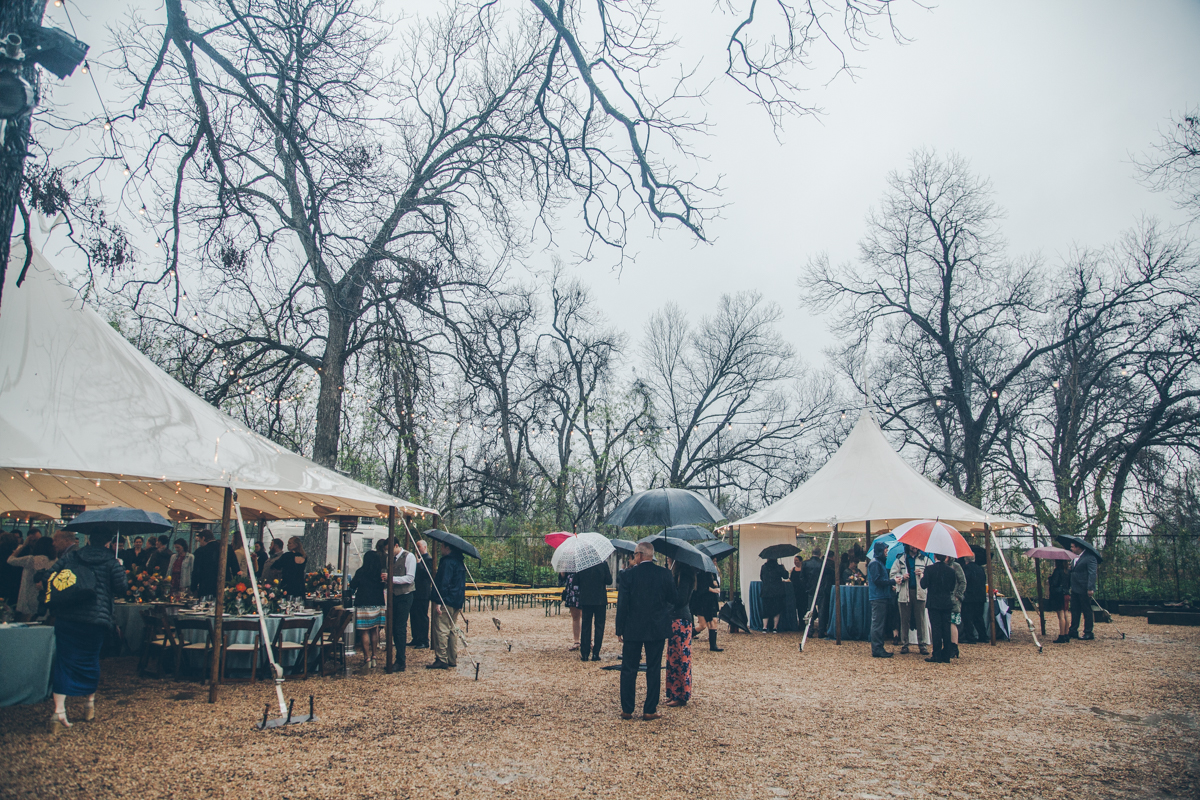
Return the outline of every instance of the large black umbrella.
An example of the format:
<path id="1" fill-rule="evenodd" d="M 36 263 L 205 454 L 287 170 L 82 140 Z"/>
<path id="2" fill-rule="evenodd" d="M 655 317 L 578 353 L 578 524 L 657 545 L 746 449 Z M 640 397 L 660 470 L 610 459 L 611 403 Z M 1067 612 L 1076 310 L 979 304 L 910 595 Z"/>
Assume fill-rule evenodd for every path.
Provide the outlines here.
<path id="1" fill-rule="evenodd" d="M 661 535 L 671 538 L 692 542 L 712 541 L 717 538 L 708 530 L 699 526 L 690 524 L 672 526 L 661 531 Z"/>
<path id="2" fill-rule="evenodd" d="M 765 548 L 760 552 L 759 557 L 768 560 L 793 556 L 802 553 L 800 549 L 794 545 L 790 544 L 775 544 Z"/>
<path id="3" fill-rule="evenodd" d="M 636 542 L 619 539 L 612 539 L 611 542 L 615 550 L 622 553 L 632 555 L 636 550 Z"/>
<path id="4" fill-rule="evenodd" d="M 652 544 L 656 552 L 662 553 L 676 561 L 699 571 L 703 571 L 719 575 L 716 565 L 710 557 L 687 542 L 677 539 L 665 537 L 660 534 L 641 540 Z"/>
<path id="5" fill-rule="evenodd" d="M 1065 547 L 1069 549 L 1071 544 L 1076 544 L 1095 555 L 1099 563 L 1103 561 L 1103 556 L 1091 543 L 1084 539 L 1076 536 L 1061 534 L 1054 537 Z"/>
<path id="6" fill-rule="evenodd" d="M 659 488 L 636 493 L 619 505 L 606 520 L 606 524 L 618 527 L 648 526 L 663 527 L 685 524 L 711 524 L 725 519 L 723 512 L 707 499 L 692 491 L 675 488 Z"/>
<path id="7" fill-rule="evenodd" d="M 423 535 L 431 539 L 436 540 L 475 558 L 481 560 L 481 557 L 476 547 L 458 535 L 437 529 L 432 529 L 424 532 Z"/>
<path id="8" fill-rule="evenodd" d="M 87 534 L 98 528 L 109 528 L 121 535 L 141 535 L 166 532 L 173 529 L 173 523 L 158 513 L 132 508 L 113 507 L 84 511 L 62 528 L 66 530 Z"/>
<path id="9" fill-rule="evenodd" d="M 696 545 L 697 549 L 709 556 L 715 561 L 719 561 L 737 551 L 737 548 L 723 541 L 706 541 Z"/>

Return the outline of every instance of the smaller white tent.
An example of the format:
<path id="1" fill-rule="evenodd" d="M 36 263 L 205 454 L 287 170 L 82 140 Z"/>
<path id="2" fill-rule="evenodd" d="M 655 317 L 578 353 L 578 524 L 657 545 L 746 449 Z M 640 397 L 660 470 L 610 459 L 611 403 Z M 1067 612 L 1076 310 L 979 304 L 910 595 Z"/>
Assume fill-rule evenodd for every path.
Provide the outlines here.
<path id="1" fill-rule="evenodd" d="M 221 519 L 224 486 L 237 488 L 243 513 L 254 519 L 288 519 L 333 516 L 382 516 L 390 506 L 415 515 L 437 513 L 370 488 L 279 446 L 203 400 L 160 369 L 81 300 L 39 252 L 35 252 L 24 285 L 14 286 L 24 260 L 23 248 L 14 247 L 0 309 L 0 513 L 58 518 L 62 504 L 96 507 L 115 505 L 153 510 L 177 521 Z"/>
<path id="2" fill-rule="evenodd" d="M 939 519 L 963 531 L 982 531 L 986 522 L 994 529 L 1025 526 L 1029 523 L 994 517 L 944 491 L 910 465 L 890 446 L 872 413 L 864 410 L 847 439 L 823 467 L 800 487 L 770 506 L 729 525 L 740 532 L 740 583 L 744 598 L 748 600 L 750 583 L 757 580 L 763 561 L 757 554 L 766 546 L 778 543 L 795 544 L 797 534 L 832 530 L 832 524 L 838 524 L 840 533 L 864 534 L 869 521 L 873 536 L 912 519 Z"/>

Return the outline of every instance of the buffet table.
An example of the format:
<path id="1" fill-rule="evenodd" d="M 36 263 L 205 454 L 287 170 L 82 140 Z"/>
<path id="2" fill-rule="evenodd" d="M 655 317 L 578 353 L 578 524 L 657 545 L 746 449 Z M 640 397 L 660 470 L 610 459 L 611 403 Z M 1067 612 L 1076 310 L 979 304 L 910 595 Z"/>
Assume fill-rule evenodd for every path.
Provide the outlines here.
<path id="1" fill-rule="evenodd" d="M 0 707 L 4 706 L 39 703 L 51 694 L 51 669 L 53 664 L 55 648 L 54 629 L 50 626 L 15 623 L 0 625 Z"/>

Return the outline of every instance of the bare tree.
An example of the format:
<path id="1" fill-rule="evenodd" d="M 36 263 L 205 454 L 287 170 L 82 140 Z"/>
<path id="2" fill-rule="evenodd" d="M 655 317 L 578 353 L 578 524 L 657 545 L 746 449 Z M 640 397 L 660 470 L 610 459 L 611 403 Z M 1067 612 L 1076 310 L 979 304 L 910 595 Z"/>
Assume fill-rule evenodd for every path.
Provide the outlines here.
<path id="1" fill-rule="evenodd" d="M 1155 189 L 1176 194 L 1178 207 L 1189 213 L 1193 221 L 1200 220 L 1200 108 L 1183 113 L 1172 121 L 1151 154 L 1139 160 L 1138 164 L 1143 180 Z"/>

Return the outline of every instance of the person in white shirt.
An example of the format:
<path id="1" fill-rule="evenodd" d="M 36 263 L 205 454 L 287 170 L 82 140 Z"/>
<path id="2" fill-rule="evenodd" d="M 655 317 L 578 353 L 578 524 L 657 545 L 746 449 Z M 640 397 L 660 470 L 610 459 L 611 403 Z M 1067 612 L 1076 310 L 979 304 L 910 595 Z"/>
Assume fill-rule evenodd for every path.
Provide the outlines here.
<path id="1" fill-rule="evenodd" d="M 392 595 L 392 644 L 395 649 L 394 671 L 406 671 L 406 650 L 408 621 L 413 602 L 417 564 L 414 555 L 406 550 L 396 540 L 392 550 L 394 561 L 391 591 Z M 386 572 L 383 577 L 386 582 Z"/>

